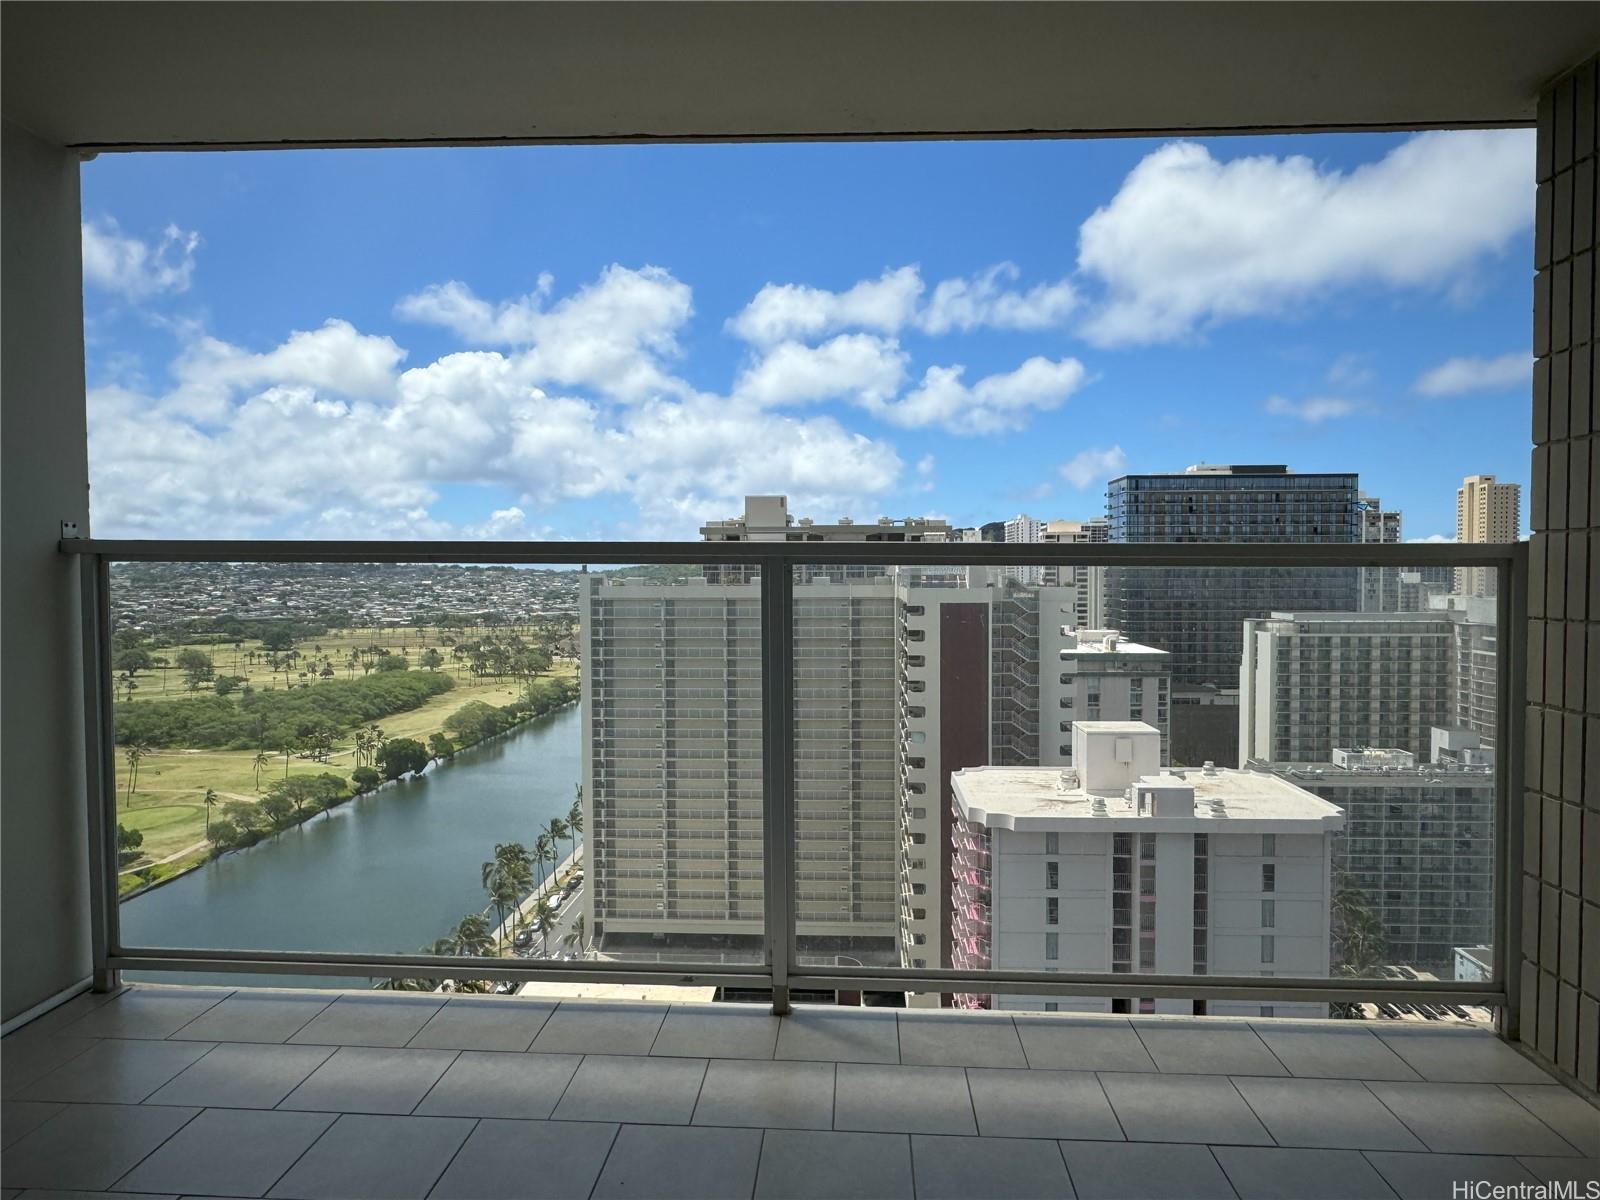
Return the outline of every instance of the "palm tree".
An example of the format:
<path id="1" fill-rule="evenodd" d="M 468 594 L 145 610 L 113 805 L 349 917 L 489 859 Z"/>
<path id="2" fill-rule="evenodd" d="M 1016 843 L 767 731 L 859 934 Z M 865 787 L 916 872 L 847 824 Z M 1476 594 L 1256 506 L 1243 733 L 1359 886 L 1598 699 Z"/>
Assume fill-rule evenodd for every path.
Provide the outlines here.
<path id="1" fill-rule="evenodd" d="M 219 802 L 219 798 L 214 788 L 206 787 L 203 800 L 205 815 L 205 824 L 204 833 L 208 838 L 209 832 L 209 823 L 212 809 L 216 807 Z"/>
<path id="2" fill-rule="evenodd" d="M 259 750 L 253 761 L 256 790 L 261 790 L 260 778 L 262 770 L 271 763 L 271 756 L 264 748 Z"/>
<path id="3" fill-rule="evenodd" d="M 577 849 L 578 836 L 583 830 L 582 792 L 582 784 L 575 784 L 575 797 L 567 815 L 566 822 L 572 842 L 574 857 Z"/>
<path id="4" fill-rule="evenodd" d="M 285 760 L 285 767 L 284 778 L 287 779 L 289 775 L 291 757 L 295 748 L 292 741 L 286 740 L 279 749 Z"/>
<path id="5" fill-rule="evenodd" d="M 548 937 L 550 926 L 555 915 L 555 911 L 546 897 L 541 895 L 535 902 L 533 914 L 539 925 L 541 937 L 541 953 L 543 957 L 548 957 Z"/>
<path id="6" fill-rule="evenodd" d="M 125 807 L 131 807 L 131 797 L 136 787 L 140 764 L 145 756 L 151 753 L 151 749 L 147 744 L 136 742 L 125 746 L 123 752 L 129 771 Z"/>
<path id="7" fill-rule="evenodd" d="M 463 917 L 456 926 L 452 936 L 457 949 L 457 954 L 464 956 L 487 956 L 494 947 L 494 937 L 485 917 L 478 913 L 471 913 Z"/>
<path id="8" fill-rule="evenodd" d="M 520 894 L 514 867 L 509 860 L 501 856 L 502 847 L 497 845 L 495 858 L 482 864 L 481 875 L 482 885 L 495 909 L 498 919 L 496 927 L 496 939 L 505 925 L 507 909 L 516 907 Z"/>
<path id="9" fill-rule="evenodd" d="M 533 855 L 539 869 L 539 886 L 543 887 L 545 876 L 544 864 L 549 860 L 552 852 L 552 845 L 547 831 L 541 831 L 536 840 Z"/>
<path id="10" fill-rule="evenodd" d="M 547 826 L 551 844 L 551 856 L 553 864 L 559 865 L 560 859 L 558 846 L 560 840 L 569 836 L 569 830 L 565 821 L 559 817 L 553 817 Z"/>
<path id="11" fill-rule="evenodd" d="M 575 946 L 580 957 L 586 953 L 586 925 L 584 916 L 580 914 L 574 918 L 571 930 L 563 937 L 563 944 L 570 946 Z"/>

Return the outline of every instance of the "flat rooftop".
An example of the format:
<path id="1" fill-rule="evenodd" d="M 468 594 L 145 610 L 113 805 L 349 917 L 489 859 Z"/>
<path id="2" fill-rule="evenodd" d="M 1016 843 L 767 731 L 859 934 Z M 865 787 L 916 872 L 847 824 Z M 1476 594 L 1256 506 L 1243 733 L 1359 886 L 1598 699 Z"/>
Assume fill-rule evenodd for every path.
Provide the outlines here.
<path id="1" fill-rule="evenodd" d="M 951 775 L 956 802 L 964 820 L 1019 831 L 1056 831 L 1091 832 L 1086 826 L 1098 824 L 1109 831 L 1133 827 L 1150 832 L 1191 830 L 1201 825 L 1211 828 L 1224 825 L 1235 831 L 1274 831 L 1291 822 L 1306 832 L 1342 830 L 1344 811 L 1278 775 L 1246 770 L 1193 768 L 1140 777 L 1137 786 L 1194 788 L 1193 815 L 1179 817 L 1140 815 L 1129 789 L 1125 792 L 1089 791 L 1078 785 L 1076 771 L 1047 767 L 983 767 L 960 770 Z M 1098 724 L 1140 726 L 1134 722 L 1102 722 Z M 1221 801 L 1221 814 L 1212 802 Z"/>

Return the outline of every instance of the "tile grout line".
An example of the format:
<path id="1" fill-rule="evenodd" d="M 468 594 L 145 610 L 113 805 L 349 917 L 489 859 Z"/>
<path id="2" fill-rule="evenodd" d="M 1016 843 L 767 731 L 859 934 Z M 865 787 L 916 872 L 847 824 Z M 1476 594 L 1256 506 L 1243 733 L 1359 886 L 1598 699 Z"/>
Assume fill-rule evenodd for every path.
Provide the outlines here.
<path id="1" fill-rule="evenodd" d="M 1294 1073 L 1272 1049 L 1251 1022 L 1246 1021 L 1245 1025 L 1256 1039 L 1257 1042 L 1273 1061 L 1277 1063 L 1283 1072 L 1284 1077 L 1294 1077 Z"/>
<path id="2" fill-rule="evenodd" d="M 601 1178 L 603 1178 L 605 1169 L 620 1137 L 620 1132 L 623 1126 L 621 1122 L 618 1122 L 614 1131 L 612 1140 L 600 1162 L 599 1167 L 596 1173 L 595 1180 L 586 1196 L 591 1200 Z"/>
<path id="3" fill-rule="evenodd" d="M 135 1105 L 142 1105 L 158 1092 L 179 1078 L 201 1062 L 224 1043 L 212 1042 L 204 1052 L 173 1075 L 159 1084 L 135 1101 Z M 194 1045 L 199 1043 L 189 1042 L 179 1042 L 173 1044 L 184 1045 Z"/>
<path id="4" fill-rule="evenodd" d="M 981 1129 L 976 1112 L 975 1101 L 971 1092 L 969 1068 L 962 1069 L 963 1084 L 969 1103 L 969 1110 L 972 1114 L 974 1136 L 982 1136 Z"/>
<path id="5" fill-rule="evenodd" d="M 1240 1197 L 1238 1189 L 1221 1160 L 1217 1155 L 1215 1145 L 1207 1143 L 1205 1147 L 1223 1178 L 1236 1198 Z"/>
<path id="6" fill-rule="evenodd" d="M 270 1186 L 260 1194 L 264 1197 L 270 1196 L 272 1192 L 292 1171 L 298 1164 L 331 1130 L 345 1114 L 339 1112 L 323 1129 L 285 1168 L 274 1180 Z M 280 1111 L 274 1109 L 266 1111 Z"/>
<path id="7" fill-rule="evenodd" d="M 645 1053 L 645 1057 L 650 1057 L 654 1055 L 654 1050 L 662 1032 L 676 1005 L 669 1004 L 653 1036 L 651 1044 Z"/>
<path id="8" fill-rule="evenodd" d="M 456 1064 L 464 1052 L 458 1050 L 451 1053 L 452 1057 L 441 1072 L 428 1086 L 410 1110 L 405 1115 L 418 1115 L 416 1111 L 444 1077 Z"/>
<path id="9" fill-rule="evenodd" d="M 1378 1176 L 1393 1197 L 1397 1200 L 1405 1200 L 1400 1195 L 1396 1187 L 1369 1156 L 1373 1153 L 1413 1153 L 1415 1152 L 1375 1151 L 1360 1149 L 1356 1152 Z"/>
<path id="10" fill-rule="evenodd" d="M 1119 1132 L 1125 1143 L 1131 1141 L 1127 1136 L 1125 1127 L 1109 1095 L 1100 1076 L 1101 1072 L 1090 1072 L 1099 1088 L 1102 1095 L 1118 1126 Z"/>
<path id="11" fill-rule="evenodd" d="M 1070 1195 L 1076 1197 L 1078 1194 L 1076 1185 L 1073 1180 L 1069 1163 L 1067 1159 L 1062 1139 L 1054 1139 L 1058 1155 L 1061 1159 L 1066 1176 Z"/>
<path id="12" fill-rule="evenodd" d="M 424 1196 L 431 1196 L 467 1143 L 481 1125 L 483 1118 L 472 1118 L 472 1127 L 468 1129 L 449 1158 L 424 1194 Z M 434 1118 L 452 1120 L 461 1118 Z"/>
<path id="13" fill-rule="evenodd" d="M 147 1160 L 185 1129 L 206 1110 L 202 1107 L 197 1107 L 191 1115 L 169 1134 L 143 1155 L 125 1171 L 115 1178 L 111 1185 L 103 1190 L 110 1191 L 120 1182 L 139 1168 Z M 126 1107 L 139 1107 L 135 1105 Z"/>
<path id="14" fill-rule="evenodd" d="M 550 1110 L 550 1116 L 546 1119 L 554 1120 L 557 1109 L 588 1057 L 588 1054 L 577 1055 L 578 1060 L 567 1080 L 563 1085 Z"/>
<path id="15" fill-rule="evenodd" d="M 1234 1082 L 1232 1078 L 1226 1075 L 1214 1077 L 1226 1080 L 1229 1089 L 1237 1096 L 1261 1129 L 1267 1136 L 1271 1145 L 1275 1147 L 1281 1146 L 1276 1137 Z"/>
<path id="16" fill-rule="evenodd" d="M 1562 1142 L 1573 1148 L 1578 1157 L 1589 1157 L 1563 1134 L 1515 1095 L 1507 1090 L 1507 1086 L 1548 1086 L 1531 1084 L 1523 1085 L 1516 1084 L 1508 1085 L 1502 1083 L 1493 1085 L 1496 1089 L 1548 1130 Z M 1563 1094 L 1573 1094 L 1558 1084 L 1552 1084 L 1560 1089 Z M 1600 1122 L 1600 1113 L 1596 1113 L 1596 1119 Z"/>
<path id="17" fill-rule="evenodd" d="M 1379 1103 L 1395 1117 L 1418 1142 L 1424 1146 L 1429 1153 L 1434 1153 L 1433 1148 L 1421 1134 L 1405 1120 L 1403 1115 L 1385 1101 L 1371 1086 L 1371 1081 L 1361 1080 L 1361 1084 Z"/>

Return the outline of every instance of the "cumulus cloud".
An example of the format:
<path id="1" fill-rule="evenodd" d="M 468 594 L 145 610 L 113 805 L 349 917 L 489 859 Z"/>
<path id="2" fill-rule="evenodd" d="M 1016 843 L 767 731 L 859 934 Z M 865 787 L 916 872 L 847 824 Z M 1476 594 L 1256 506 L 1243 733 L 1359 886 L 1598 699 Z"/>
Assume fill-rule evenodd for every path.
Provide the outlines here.
<path id="1" fill-rule="evenodd" d="M 1357 401 L 1338 397 L 1311 397 L 1296 401 L 1280 395 L 1271 395 L 1265 402 L 1264 409 L 1269 414 L 1294 418 L 1310 424 L 1319 424 L 1326 421 L 1351 415 L 1362 407 Z"/>
<path id="2" fill-rule="evenodd" d="M 763 406 L 780 406 L 844 398 L 868 407 L 890 400 L 904 383 L 908 358 L 895 341 L 861 333 L 841 335 L 814 347 L 797 342 L 783 342 L 773 347 L 740 376 L 734 394 Z"/>
<path id="3" fill-rule="evenodd" d="M 1440 533 L 1436 533 L 1423 537 L 1405 539 L 1408 544 L 1430 544 L 1451 543 L 1455 542 L 1455 537 Z"/>
<path id="4" fill-rule="evenodd" d="M 1070 358 L 1054 361 L 1035 355 L 1012 372 L 987 376 L 970 385 L 963 381 L 964 366 L 930 366 L 917 387 L 896 401 L 874 406 L 873 411 L 885 421 L 907 428 L 936 428 L 958 435 L 994 434 L 1023 428 L 1034 413 L 1054 410 L 1085 383 L 1088 375 L 1081 361 Z"/>
<path id="5" fill-rule="evenodd" d="M 1533 361 L 1529 353 L 1513 352 L 1494 358 L 1468 357 L 1452 358 L 1422 374 L 1413 385 L 1414 392 L 1429 396 L 1452 396 L 1474 391 L 1495 390 L 1509 391 L 1526 385 L 1531 375 Z"/>
<path id="6" fill-rule="evenodd" d="M 887 270 L 878 279 L 860 281 L 847 290 L 836 292 L 805 285 L 767 283 L 746 308 L 726 323 L 727 331 L 762 347 L 786 341 L 810 341 L 844 329 L 870 330 L 888 336 L 909 328 L 933 335 L 984 328 L 1032 331 L 1060 327 L 1078 304 L 1077 293 L 1067 279 L 1038 285 L 1024 291 L 1011 287 L 1021 275 L 1017 265 L 1004 261 L 970 278 L 951 278 L 936 283 L 925 305 L 920 301 L 926 289 L 918 267 L 913 265 Z"/>
<path id="7" fill-rule="evenodd" d="M 116 221 L 108 218 L 81 224 L 84 282 L 134 302 L 165 293 L 181 293 L 190 288 L 200 236 L 169 223 L 157 241 L 149 242 L 122 232 Z"/>
<path id="8" fill-rule="evenodd" d="M 680 395 L 691 389 L 667 370 L 663 361 L 679 357 L 678 335 L 693 314 L 691 288 L 660 267 L 632 269 L 613 263 L 593 282 L 546 308 L 553 281 L 545 274 L 532 294 L 496 305 L 478 298 L 467 285 L 454 281 L 431 286 L 402 299 L 394 309 L 401 318 L 446 327 L 471 344 L 518 348 L 532 377 L 562 386 L 594 388 L 610 397 L 632 402 L 664 394 Z"/>
<path id="9" fill-rule="evenodd" d="M 1428 132 L 1408 139 L 1379 161 L 1345 172 L 1319 166 L 1307 157 L 1248 156 L 1220 162 L 1201 144 L 1171 143 L 1151 153 L 1130 172 L 1114 199 L 1080 226 L 1078 269 L 1104 286 L 1104 299 L 1081 326 L 1082 334 L 1097 346 L 1133 345 L 1178 340 L 1229 320 L 1278 312 L 1342 287 L 1366 283 L 1444 291 L 1460 285 L 1479 261 L 1500 251 L 1532 222 L 1533 136 L 1527 131 Z"/>
<path id="10" fill-rule="evenodd" d="M 1059 475 L 1076 489 L 1083 490 L 1095 483 L 1114 477 L 1126 471 L 1128 463 L 1127 456 L 1119 444 L 1108 448 L 1090 448 L 1082 451 L 1059 467 Z"/>

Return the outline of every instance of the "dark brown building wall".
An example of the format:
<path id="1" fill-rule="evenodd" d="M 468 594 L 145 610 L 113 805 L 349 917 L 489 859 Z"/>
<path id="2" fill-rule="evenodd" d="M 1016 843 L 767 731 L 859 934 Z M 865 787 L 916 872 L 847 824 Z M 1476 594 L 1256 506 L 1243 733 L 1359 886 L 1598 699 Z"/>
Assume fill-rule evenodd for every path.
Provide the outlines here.
<path id="1" fill-rule="evenodd" d="M 960 769 L 988 764 L 990 743 L 989 708 L 989 648 L 988 605 L 974 603 L 940 605 L 940 636 L 939 697 L 940 701 L 939 754 L 940 844 L 937 848 L 937 896 L 929 897 L 929 902 L 938 904 L 943 943 L 942 966 L 950 966 L 951 913 L 950 904 L 951 839 L 954 821 L 951 774 Z"/>

